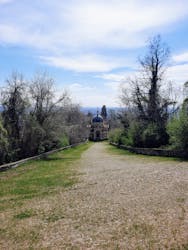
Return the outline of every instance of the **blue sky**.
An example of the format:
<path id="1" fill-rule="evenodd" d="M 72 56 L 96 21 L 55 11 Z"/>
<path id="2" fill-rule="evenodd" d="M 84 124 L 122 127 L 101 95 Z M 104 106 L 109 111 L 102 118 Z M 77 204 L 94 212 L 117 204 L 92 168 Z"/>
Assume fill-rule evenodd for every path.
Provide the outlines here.
<path id="1" fill-rule="evenodd" d="M 127 77 L 134 75 L 138 68 L 138 56 L 142 56 L 145 51 L 146 41 L 153 36 L 157 34 L 161 34 L 162 38 L 169 46 L 171 50 L 171 58 L 167 75 L 168 79 L 172 81 L 174 86 L 178 93 L 182 87 L 184 82 L 188 80 L 188 0 L 160 0 L 156 1 L 140 0 L 42 0 L 24 0 L 20 1 L 16 0 L 0 0 L 0 77 L 1 85 L 4 85 L 4 80 L 14 71 L 21 72 L 26 78 L 30 78 L 37 70 L 46 70 L 56 80 L 56 88 L 58 92 L 64 89 L 68 89 L 74 100 L 84 106 L 100 106 L 104 104 L 108 106 L 118 106 L 119 85 L 126 82 Z"/>

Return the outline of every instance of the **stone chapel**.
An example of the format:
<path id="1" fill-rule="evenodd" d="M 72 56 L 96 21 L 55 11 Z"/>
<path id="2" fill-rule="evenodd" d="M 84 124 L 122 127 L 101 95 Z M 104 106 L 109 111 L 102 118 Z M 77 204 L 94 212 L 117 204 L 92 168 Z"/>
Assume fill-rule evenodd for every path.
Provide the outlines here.
<path id="1" fill-rule="evenodd" d="M 97 112 L 97 115 L 94 116 L 91 122 L 90 128 L 90 132 L 89 139 L 93 141 L 101 141 L 107 139 L 108 139 L 108 135 L 109 127 L 108 121 Z"/>

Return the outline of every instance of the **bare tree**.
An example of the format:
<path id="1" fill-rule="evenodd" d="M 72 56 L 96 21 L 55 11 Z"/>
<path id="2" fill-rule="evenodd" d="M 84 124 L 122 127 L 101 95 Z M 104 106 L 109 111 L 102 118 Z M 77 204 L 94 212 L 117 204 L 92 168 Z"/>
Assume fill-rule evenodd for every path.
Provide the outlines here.
<path id="1" fill-rule="evenodd" d="M 78 104 L 74 104 L 70 103 L 70 104 L 66 106 L 66 108 L 62 111 L 62 115 L 64 118 L 64 128 L 63 126 L 64 131 L 68 137 L 69 139 L 70 144 L 72 144 L 83 141 L 84 140 L 89 137 L 89 130 L 87 126 L 88 124 L 88 119 L 87 115 L 83 114 L 80 109 L 80 107 Z"/>
<path id="2" fill-rule="evenodd" d="M 68 94 L 65 92 L 58 98 L 55 97 L 54 85 L 54 81 L 51 77 L 50 78 L 46 72 L 42 73 L 36 74 L 30 86 L 31 101 L 33 106 L 33 112 L 32 110 L 33 117 L 34 115 L 41 126 L 42 126 L 45 121 L 49 118 L 52 118 L 55 114 L 60 106 L 66 102 L 68 98 Z"/>
<path id="3" fill-rule="evenodd" d="M 59 97 L 57 97 L 54 88 L 55 83 L 53 79 L 49 77 L 47 73 L 43 72 L 44 73 L 37 73 L 31 82 L 29 87 L 31 107 L 31 112 L 30 112 L 32 119 L 32 123 L 38 136 L 38 140 L 33 143 L 38 144 L 38 152 L 42 152 L 58 146 L 60 140 L 59 136 L 58 131 L 60 131 L 59 127 L 62 126 L 63 121 L 59 121 L 59 113 L 61 113 L 62 109 L 69 100 L 69 95 L 65 92 Z M 30 131 L 30 137 L 33 133 L 32 129 Z"/>
<path id="4" fill-rule="evenodd" d="M 148 50 L 147 54 L 143 58 L 139 60 L 140 64 L 140 74 L 134 79 L 129 80 L 129 83 L 132 87 L 131 91 L 131 95 L 127 95 L 125 88 L 123 91 L 122 100 L 128 102 L 132 109 L 136 114 L 137 119 L 144 124 L 144 127 L 150 126 L 150 130 L 153 134 L 153 129 L 155 126 L 155 133 L 157 137 L 162 139 L 160 143 L 156 143 L 156 145 L 166 143 L 168 139 L 168 136 L 166 132 L 166 125 L 169 113 L 169 106 L 174 104 L 174 101 L 170 100 L 170 96 L 165 95 L 162 89 L 163 84 L 164 85 L 168 83 L 165 80 L 165 72 L 167 64 L 169 57 L 169 49 L 166 44 L 162 43 L 160 35 L 158 35 L 149 41 Z M 154 127 L 151 129 L 152 125 Z"/>

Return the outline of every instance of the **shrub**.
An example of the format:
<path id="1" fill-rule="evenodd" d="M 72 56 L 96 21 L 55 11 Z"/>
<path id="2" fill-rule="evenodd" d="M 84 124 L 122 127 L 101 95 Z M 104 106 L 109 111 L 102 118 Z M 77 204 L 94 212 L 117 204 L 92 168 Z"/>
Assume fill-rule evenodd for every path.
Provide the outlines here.
<path id="1" fill-rule="evenodd" d="M 128 146 L 132 146 L 133 145 L 132 140 L 133 139 L 129 136 L 124 134 L 123 136 L 123 133 L 120 139 L 121 144 Z"/>
<path id="2" fill-rule="evenodd" d="M 149 124 L 145 130 L 143 132 L 142 137 L 143 141 L 143 145 L 146 147 L 154 147 L 156 146 L 156 142 L 160 141 L 159 140 L 159 136 L 156 125 L 154 124 Z"/>
<path id="3" fill-rule="evenodd" d="M 3 164 L 6 160 L 8 152 L 8 143 L 7 132 L 3 126 L 1 120 L 0 121 L 0 164 Z"/>
<path id="4" fill-rule="evenodd" d="M 156 124 L 155 123 L 151 123 L 147 125 L 140 121 L 134 120 L 130 122 L 130 127 L 125 130 L 119 129 L 115 129 L 110 132 L 109 136 L 109 140 L 112 142 L 125 145 L 127 146 L 138 147 L 146 147 L 150 148 L 154 147 L 158 147 L 162 145 L 166 145 L 169 139 L 169 136 L 165 129 L 161 128 Z"/>
<path id="5" fill-rule="evenodd" d="M 64 147 L 69 145 L 69 139 L 68 138 L 64 133 L 60 139 L 60 147 Z"/>
<path id="6" fill-rule="evenodd" d="M 169 140 L 169 136 L 164 128 L 160 128 L 157 124 L 153 123 L 150 123 L 143 132 L 142 136 L 143 144 L 144 147 L 148 147 L 150 148 L 154 147 L 158 147 L 162 145 L 166 145 L 167 144 Z"/>
<path id="7" fill-rule="evenodd" d="M 168 132 L 170 136 L 170 142 L 173 148 L 178 149 L 188 150 L 188 115 L 186 111 L 185 110 L 181 110 L 179 116 L 179 117 L 174 118 L 169 122 L 168 127 Z"/>
<path id="8" fill-rule="evenodd" d="M 121 140 L 123 132 L 123 130 L 118 128 L 111 130 L 109 134 L 109 141 L 114 143 L 121 144 Z"/>
<path id="9" fill-rule="evenodd" d="M 135 122 L 132 122 L 128 130 L 127 136 L 128 140 L 130 146 L 138 147 L 142 147 L 143 144 L 142 139 L 143 124 L 137 121 L 133 121 Z"/>

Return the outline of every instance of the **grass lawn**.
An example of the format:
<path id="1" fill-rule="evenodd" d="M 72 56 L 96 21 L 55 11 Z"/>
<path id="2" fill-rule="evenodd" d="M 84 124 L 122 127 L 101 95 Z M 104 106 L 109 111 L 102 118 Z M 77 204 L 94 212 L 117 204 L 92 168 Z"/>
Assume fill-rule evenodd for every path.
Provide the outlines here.
<path id="1" fill-rule="evenodd" d="M 31 161 L 20 166 L 20 167 L 3 172 L 0 173 L 0 249 L 21 249 L 25 248 L 34 249 L 35 244 L 39 238 L 39 234 L 41 226 L 40 220 L 43 220 L 47 224 L 55 221 L 59 219 L 63 216 L 61 211 L 51 211 L 45 212 L 47 211 L 41 207 L 42 201 L 48 206 L 47 201 L 61 193 L 68 188 L 69 188 L 78 181 L 78 174 L 76 168 L 76 162 L 80 159 L 81 155 L 92 143 L 88 143 L 74 148 L 65 150 L 54 154 L 50 156 L 46 159 Z M 33 224 L 27 227 L 28 223 L 32 223 Z M 35 223 L 30 219 L 34 218 Z"/>
<path id="2" fill-rule="evenodd" d="M 155 156 L 146 155 L 138 154 L 131 152 L 127 150 L 121 148 L 117 148 L 116 146 L 111 145 L 107 142 L 106 141 L 107 147 L 107 149 L 109 153 L 116 155 L 118 154 L 119 155 L 125 155 L 133 157 L 144 160 L 148 161 L 146 160 L 149 159 L 147 160 L 160 161 L 158 162 L 162 161 L 174 161 L 181 162 L 188 161 L 187 159 L 174 157 Z"/>

